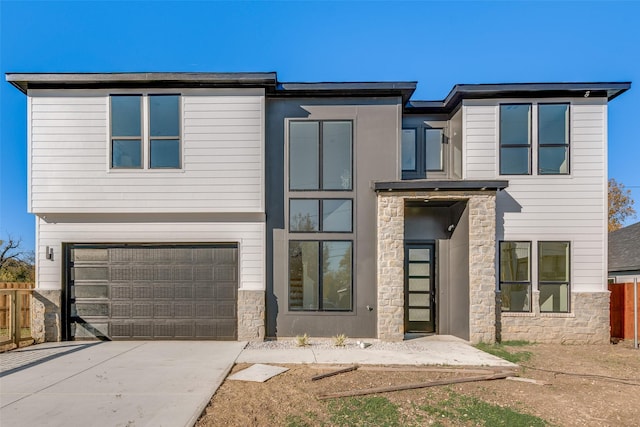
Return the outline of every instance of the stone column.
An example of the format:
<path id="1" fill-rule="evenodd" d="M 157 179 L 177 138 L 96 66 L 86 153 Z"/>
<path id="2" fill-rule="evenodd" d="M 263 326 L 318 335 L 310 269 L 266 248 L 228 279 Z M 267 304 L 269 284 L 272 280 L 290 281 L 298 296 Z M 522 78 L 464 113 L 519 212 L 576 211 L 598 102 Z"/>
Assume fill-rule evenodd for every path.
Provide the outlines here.
<path id="1" fill-rule="evenodd" d="M 61 329 L 62 325 L 61 312 L 61 290 L 49 290 L 35 289 L 32 294 L 31 304 L 32 320 L 32 336 L 36 343 L 61 341 Z"/>
<path id="2" fill-rule="evenodd" d="M 385 341 L 402 341 L 404 337 L 404 198 L 393 194 L 379 193 L 377 199 L 378 214 L 377 219 L 377 257 L 378 301 L 377 322 L 378 338 Z"/>
<path id="3" fill-rule="evenodd" d="M 259 290 L 238 290 L 238 341 L 263 341 L 265 337 L 265 291 Z"/>
<path id="4" fill-rule="evenodd" d="M 472 343 L 484 342 L 489 343 L 495 342 L 496 336 L 495 322 L 496 318 L 495 298 L 496 280 L 495 262 L 496 256 L 496 196 L 492 195 L 474 195 L 470 197 L 468 202 L 469 216 L 469 297 L 470 306 L 469 321 L 469 338 Z"/>

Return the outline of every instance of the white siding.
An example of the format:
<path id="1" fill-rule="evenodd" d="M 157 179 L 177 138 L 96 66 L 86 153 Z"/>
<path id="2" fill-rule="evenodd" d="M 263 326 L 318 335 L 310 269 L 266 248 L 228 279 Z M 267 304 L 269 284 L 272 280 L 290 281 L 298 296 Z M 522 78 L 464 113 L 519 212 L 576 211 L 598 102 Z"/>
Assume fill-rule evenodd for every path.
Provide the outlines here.
<path id="1" fill-rule="evenodd" d="M 498 146 L 498 101 L 469 102 L 464 107 L 466 138 L 466 179 L 504 179 L 509 181 L 508 188 L 497 195 L 498 240 L 533 240 L 533 282 L 537 281 L 537 242 L 547 240 L 565 240 L 571 242 L 571 266 L 572 292 L 606 291 L 606 223 L 607 219 L 606 196 L 607 183 L 606 154 L 607 137 L 606 132 L 607 108 L 605 100 L 556 100 L 552 102 L 571 102 L 570 137 L 570 175 L 564 176 L 537 175 L 536 130 L 534 125 L 533 136 L 533 174 L 525 176 L 500 176 L 498 170 L 499 151 Z M 529 100 L 506 100 L 503 102 L 532 102 Z"/>
<path id="2" fill-rule="evenodd" d="M 38 220 L 37 288 L 62 290 L 61 273 L 64 269 L 63 260 L 62 243 L 238 243 L 239 250 L 240 289 L 253 290 L 265 290 L 264 268 L 265 234 L 264 223 L 92 223 L 47 223 L 42 220 Z M 54 251 L 54 261 L 45 259 L 46 246 L 52 247 Z"/>
<path id="3" fill-rule="evenodd" d="M 109 170 L 109 92 L 72 90 L 60 91 L 30 91 L 30 148 L 31 152 L 30 189 L 30 210 L 37 214 L 55 213 L 174 212 L 264 212 L 263 158 L 264 148 L 264 90 L 182 90 L 182 140 L 183 168 L 179 170 Z"/>

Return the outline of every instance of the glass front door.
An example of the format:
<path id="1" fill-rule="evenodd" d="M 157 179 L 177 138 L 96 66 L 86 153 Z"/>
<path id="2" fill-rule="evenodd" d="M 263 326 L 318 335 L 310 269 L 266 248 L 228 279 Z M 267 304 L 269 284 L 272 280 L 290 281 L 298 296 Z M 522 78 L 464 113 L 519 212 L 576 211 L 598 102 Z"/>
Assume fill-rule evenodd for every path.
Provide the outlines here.
<path id="1" fill-rule="evenodd" d="M 435 333 L 435 280 L 434 273 L 435 245 L 431 243 L 407 243 L 405 249 L 405 332 Z"/>

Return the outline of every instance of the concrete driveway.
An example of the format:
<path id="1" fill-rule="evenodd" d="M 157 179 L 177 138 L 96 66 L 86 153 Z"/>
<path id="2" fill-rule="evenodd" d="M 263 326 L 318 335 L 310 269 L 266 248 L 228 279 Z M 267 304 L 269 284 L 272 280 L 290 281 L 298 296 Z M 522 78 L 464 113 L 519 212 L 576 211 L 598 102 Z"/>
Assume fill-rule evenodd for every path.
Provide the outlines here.
<path id="1" fill-rule="evenodd" d="M 11 426 L 188 426 L 194 423 L 228 373 L 246 342 L 183 341 L 141 342 L 114 342 L 71 342 L 42 344 L 0 355 L 0 426 Z"/>

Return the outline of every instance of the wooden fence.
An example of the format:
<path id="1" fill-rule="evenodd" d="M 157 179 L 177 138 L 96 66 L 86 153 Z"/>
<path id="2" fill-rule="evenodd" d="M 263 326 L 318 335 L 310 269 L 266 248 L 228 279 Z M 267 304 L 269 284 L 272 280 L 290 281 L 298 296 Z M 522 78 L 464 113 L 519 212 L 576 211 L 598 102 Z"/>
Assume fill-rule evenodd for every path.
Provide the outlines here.
<path id="1" fill-rule="evenodd" d="M 634 339 L 634 283 L 617 283 L 608 285 L 609 291 L 611 291 L 610 304 L 611 338 Z M 640 294 L 639 292 L 637 304 L 640 306 Z M 640 319 L 638 327 L 640 331 Z"/>
<path id="2" fill-rule="evenodd" d="M 6 349 L 15 347 L 19 347 L 27 341 L 31 341 L 31 301 L 34 284 L 21 282 L 0 282 L 0 349 Z"/>

